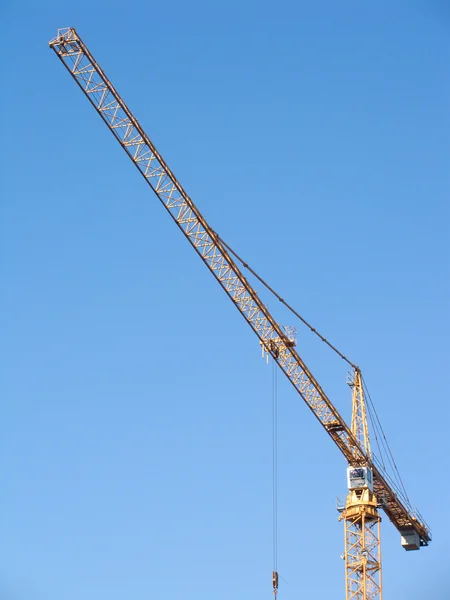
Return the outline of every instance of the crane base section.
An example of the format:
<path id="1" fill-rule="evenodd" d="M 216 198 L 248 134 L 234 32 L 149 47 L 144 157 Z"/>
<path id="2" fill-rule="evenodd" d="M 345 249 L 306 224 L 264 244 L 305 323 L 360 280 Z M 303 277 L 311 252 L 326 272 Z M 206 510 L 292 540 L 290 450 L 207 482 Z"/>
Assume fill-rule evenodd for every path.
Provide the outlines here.
<path id="1" fill-rule="evenodd" d="M 360 490 L 350 490 L 345 507 L 339 518 L 344 521 L 345 529 L 345 560 L 346 582 L 346 600 L 382 600 L 381 564 L 380 541 L 380 518 L 377 508 L 377 498 L 368 488 Z"/>

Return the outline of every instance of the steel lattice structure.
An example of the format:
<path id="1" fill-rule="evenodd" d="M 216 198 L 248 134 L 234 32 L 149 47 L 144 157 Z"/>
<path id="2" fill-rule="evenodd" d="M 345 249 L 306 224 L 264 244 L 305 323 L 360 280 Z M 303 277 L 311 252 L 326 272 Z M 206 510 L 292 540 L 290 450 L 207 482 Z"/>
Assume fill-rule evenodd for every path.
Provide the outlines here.
<path id="1" fill-rule="evenodd" d="M 144 178 L 205 264 L 258 337 L 264 350 L 270 354 L 338 447 L 349 463 L 371 466 L 374 476 L 374 490 L 378 503 L 399 531 L 409 530 L 418 533 L 420 544 L 426 546 L 431 540 L 431 534 L 420 514 L 414 511 L 407 500 L 391 480 L 375 457 L 370 454 L 349 428 L 295 349 L 293 342 L 269 312 L 236 264 L 222 241 L 210 226 L 180 184 L 134 116 L 125 104 L 74 28 L 59 29 L 57 36 L 49 44 Z"/>
<path id="2" fill-rule="evenodd" d="M 368 457 L 372 457 L 370 446 L 366 406 L 364 396 L 361 373 L 359 369 L 356 369 L 352 377 L 348 383 L 352 389 L 352 418 L 351 429 L 359 444 L 364 450 Z"/>
<path id="3" fill-rule="evenodd" d="M 344 523 L 345 545 L 346 591 L 346 600 L 382 600 L 381 563 L 380 540 L 380 517 L 376 508 L 377 502 L 374 494 L 366 490 L 359 499 L 354 491 L 350 494 L 343 515 Z"/>
<path id="4" fill-rule="evenodd" d="M 381 519 L 378 511 L 376 495 L 369 489 L 350 489 L 345 506 L 340 517 L 344 522 L 345 546 L 344 554 L 346 577 L 346 600 L 382 600 L 382 580 L 380 538 L 380 525 Z M 352 420 L 351 429 L 360 446 L 365 450 L 366 456 L 371 457 L 365 397 L 360 369 L 356 369 L 348 383 L 352 389 Z"/>

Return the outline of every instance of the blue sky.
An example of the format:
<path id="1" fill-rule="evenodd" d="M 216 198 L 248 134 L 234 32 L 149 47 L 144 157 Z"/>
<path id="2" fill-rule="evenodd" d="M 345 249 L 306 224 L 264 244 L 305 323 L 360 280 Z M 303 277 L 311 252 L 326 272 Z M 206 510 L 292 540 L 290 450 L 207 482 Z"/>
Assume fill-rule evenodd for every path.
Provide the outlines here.
<path id="1" fill-rule="evenodd" d="M 163 210 L 47 45 L 59 27 L 74 25 L 210 224 L 310 321 L 361 366 L 411 498 L 433 529 L 433 545 L 415 554 L 402 551 L 397 531 L 384 519 L 382 528 L 385 598 L 442 600 L 448 583 L 448 453 L 449 149 L 448 82 L 450 10 L 444 0 L 384 2 L 226 2 L 107 3 L 5 2 L 0 9 L 3 68 L 3 116 L 1 236 L 2 328 L 1 360 L 3 397 L 1 442 L 3 539 L 0 564 L 0 596 L 6 600 L 117 600 L 152 597 L 222 600 L 234 596 L 257 599 L 271 596 L 271 367 L 262 362 L 257 340 Z M 343 532 L 335 510 L 335 496 L 346 497 L 345 462 L 296 393 L 279 378 L 279 571 L 282 578 L 279 599 L 344 597 Z M 298 350 L 346 419 L 350 416 L 350 400 L 345 367 L 299 326 Z M 281 323 L 297 324 L 271 300 L 267 301 Z"/>

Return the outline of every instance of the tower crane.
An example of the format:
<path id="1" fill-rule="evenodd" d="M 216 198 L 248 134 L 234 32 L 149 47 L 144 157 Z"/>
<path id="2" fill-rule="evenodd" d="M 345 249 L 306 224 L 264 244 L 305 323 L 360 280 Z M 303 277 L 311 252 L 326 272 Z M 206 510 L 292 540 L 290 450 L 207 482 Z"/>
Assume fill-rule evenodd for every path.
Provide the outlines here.
<path id="1" fill-rule="evenodd" d="M 238 266 L 238 257 L 211 227 L 181 185 L 142 127 L 121 98 L 74 28 L 64 28 L 48 43 L 154 192 L 184 235 L 259 339 L 263 350 L 270 355 L 344 456 L 348 464 L 347 477 L 349 491 L 345 505 L 341 510 L 340 519 L 344 521 L 345 543 L 346 600 L 382 600 L 380 545 L 380 508 L 401 534 L 401 545 L 407 550 L 416 550 L 431 543 L 431 532 L 420 514 L 412 508 L 407 498 L 395 484 L 371 450 L 368 430 L 366 404 L 363 381 L 360 369 L 354 364 L 349 383 L 352 389 L 352 414 L 351 427 L 347 424 L 297 352 L 295 340 L 274 318 Z M 278 573 L 274 572 L 272 577 L 275 596 L 278 589 Z"/>

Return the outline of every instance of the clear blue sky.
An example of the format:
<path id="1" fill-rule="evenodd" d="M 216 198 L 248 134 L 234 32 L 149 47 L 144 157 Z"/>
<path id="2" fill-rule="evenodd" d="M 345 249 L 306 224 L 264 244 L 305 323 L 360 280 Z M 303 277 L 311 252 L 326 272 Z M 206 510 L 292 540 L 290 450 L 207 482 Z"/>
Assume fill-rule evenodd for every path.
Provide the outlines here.
<path id="1" fill-rule="evenodd" d="M 430 547 L 414 554 L 402 551 L 398 533 L 385 518 L 382 533 L 386 600 L 444 600 L 448 591 L 449 421 L 449 112 L 450 8 L 445 0 L 226 2 L 16 2 L 3 0 L 0 11 L 2 57 L 1 362 L 2 375 L 0 596 L 2 600 L 117 600 L 149 598 L 210 600 L 271 598 L 271 368 L 262 361 L 257 340 L 157 201 L 47 45 L 59 27 L 74 25 L 211 225 L 314 324 L 361 365 L 413 503 L 430 523 L 435 539 Z M 335 496 L 346 497 L 345 461 L 303 403 L 284 380 L 280 380 L 280 491 L 279 546 L 280 600 L 344 598 L 343 531 L 335 510 Z M 332 357 L 299 326 L 299 352 L 347 419 L 351 412 L 343 362 Z M 293 322 L 285 313 L 275 313 L 282 324 Z"/>

